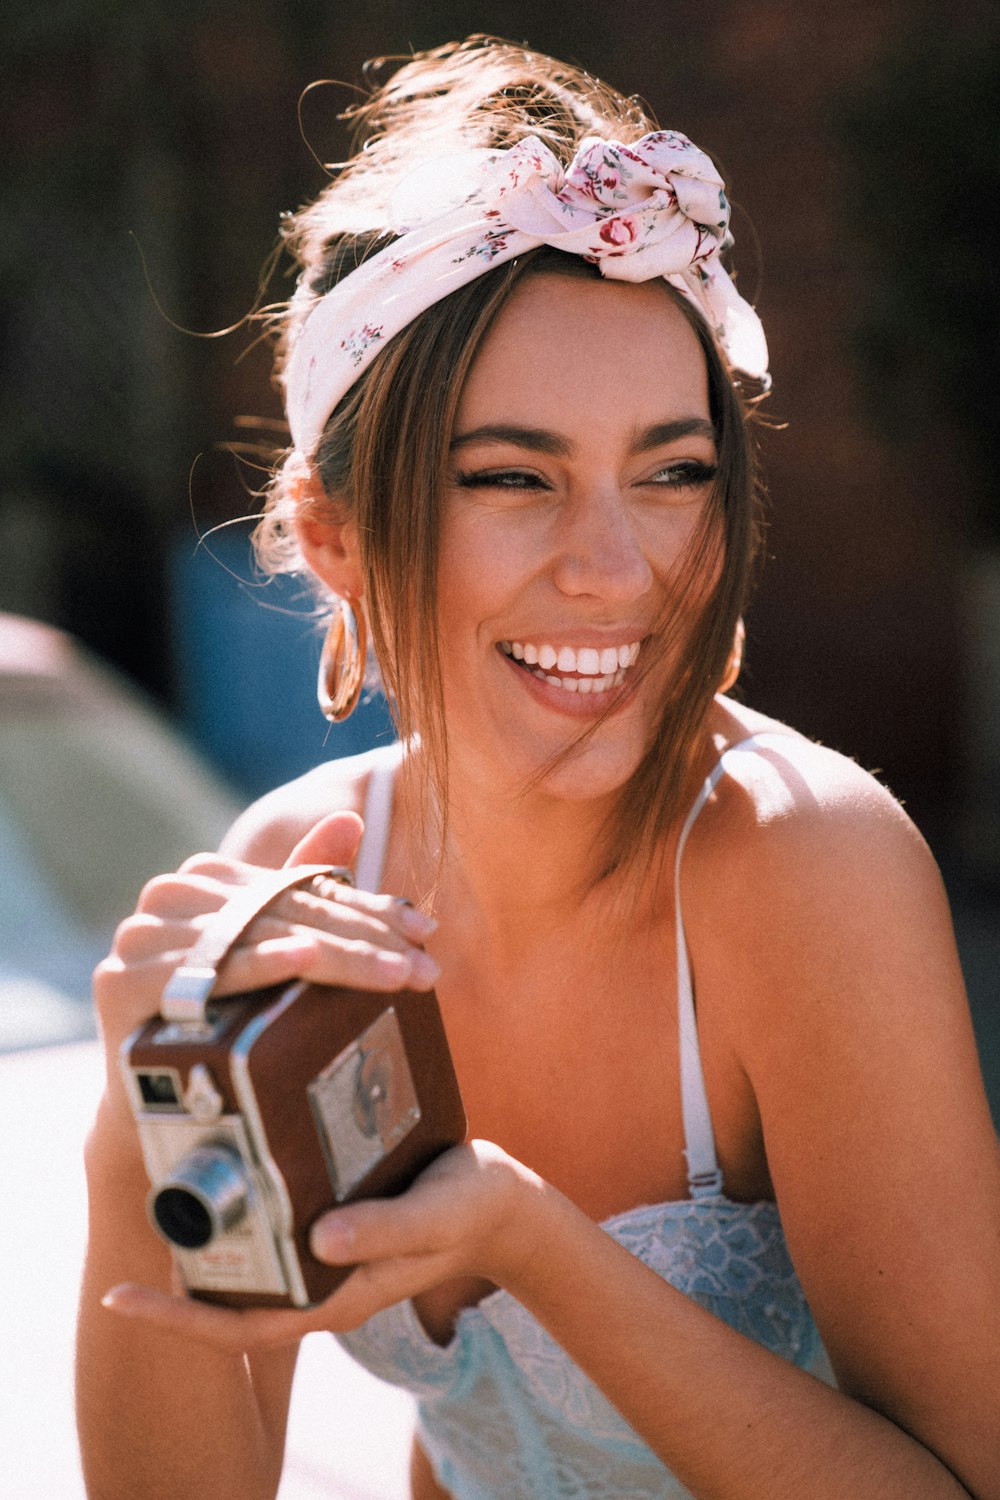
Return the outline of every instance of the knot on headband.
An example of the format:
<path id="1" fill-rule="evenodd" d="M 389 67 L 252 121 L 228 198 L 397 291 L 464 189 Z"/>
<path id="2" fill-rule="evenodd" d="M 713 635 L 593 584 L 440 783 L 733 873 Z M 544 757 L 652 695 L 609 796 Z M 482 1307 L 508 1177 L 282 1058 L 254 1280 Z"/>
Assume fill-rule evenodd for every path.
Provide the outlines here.
<path id="1" fill-rule="evenodd" d="M 390 223 L 400 238 L 340 281 L 312 308 L 291 349 L 285 371 L 286 403 L 294 447 L 307 458 L 313 455 L 329 415 L 382 345 L 427 308 L 496 265 L 544 244 L 593 262 L 606 279 L 640 283 L 661 276 L 695 304 L 708 323 L 733 367 L 756 379 L 767 379 L 767 347 L 760 321 L 721 265 L 720 254 L 732 244 L 724 183 L 709 158 L 680 133 L 658 130 L 629 145 L 588 136 L 565 169 L 544 143 L 530 135 L 509 149 L 471 151 L 427 162 L 400 182 L 391 200 Z"/>

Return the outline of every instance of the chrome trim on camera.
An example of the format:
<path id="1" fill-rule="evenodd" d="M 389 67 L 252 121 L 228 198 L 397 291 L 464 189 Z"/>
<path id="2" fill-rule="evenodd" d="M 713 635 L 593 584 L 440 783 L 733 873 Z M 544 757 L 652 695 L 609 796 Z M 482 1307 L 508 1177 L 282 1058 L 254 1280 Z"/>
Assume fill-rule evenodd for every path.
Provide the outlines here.
<path id="1" fill-rule="evenodd" d="M 311 1305 L 291 1231 L 294 1220 L 293 1208 L 285 1181 L 269 1149 L 267 1134 L 249 1073 L 249 1054 L 255 1042 L 277 1017 L 293 1003 L 306 986 L 300 981 L 289 986 L 274 1004 L 254 1017 L 233 1042 L 230 1054 L 230 1075 L 241 1111 L 251 1125 L 251 1139 L 259 1148 L 254 1154 L 254 1160 L 260 1165 L 262 1184 L 269 1204 L 274 1242 L 285 1271 L 288 1294 L 296 1306 L 305 1307 Z"/>
<path id="2" fill-rule="evenodd" d="M 187 1088 L 183 1091 L 182 1100 L 183 1105 L 194 1118 L 201 1122 L 206 1122 L 218 1118 L 223 1112 L 224 1100 L 217 1088 L 211 1072 L 204 1063 L 196 1063 L 190 1068 Z"/>
<path id="3" fill-rule="evenodd" d="M 182 964 L 172 974 L 162 994 L 160 1010 L 164 1020 L 185 1023 L 197 1022 L 204 1023 L 206 1019 L 205 1011 L 206 1003 L 217 980 L 218 976 L 215 968 L 207 966 L 191 966 Z"/>

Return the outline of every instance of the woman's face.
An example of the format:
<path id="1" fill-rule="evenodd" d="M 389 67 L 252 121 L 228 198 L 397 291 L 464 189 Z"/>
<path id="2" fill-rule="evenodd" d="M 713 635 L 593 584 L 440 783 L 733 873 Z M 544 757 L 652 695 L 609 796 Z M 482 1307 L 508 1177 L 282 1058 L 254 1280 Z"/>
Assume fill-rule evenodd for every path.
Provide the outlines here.
<path id="1" fill-rule="evenodd" d="M 469 755 L 492 785 L 521 787 L 603 715 L 604 721 L 544 783 L 547 793 L 570 798 L 598 797 L 619 790 L 640 762 L 661 711 L 667 663 L 642 676 L 634 670 L 670 603 L 672 576 L 698 527 L 714 482 L 716 455 L 705 360 L 693 329 L 662 288 L 546 274 L 524 280 L 505 305 L 473 366 L 458 407 L 442 514 L 438 584 L 438 615 L 449 753 L 467 764 Z"/>

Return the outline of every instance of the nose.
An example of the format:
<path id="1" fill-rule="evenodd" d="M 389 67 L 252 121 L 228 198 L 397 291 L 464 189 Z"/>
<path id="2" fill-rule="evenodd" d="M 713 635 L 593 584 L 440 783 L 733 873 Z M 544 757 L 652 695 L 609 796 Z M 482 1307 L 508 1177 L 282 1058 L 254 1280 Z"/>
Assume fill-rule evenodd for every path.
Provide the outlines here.
<path id="1" fill-rule="evenodd" d="M 617 607 L 640 599 L 653 584 L 653 573 L 635 521 L 616 486 L 603 489 L 594 489 L 567 502 L 561 516 L 554 579 L 561 592 L 568 596 L 590 596 Z"/>

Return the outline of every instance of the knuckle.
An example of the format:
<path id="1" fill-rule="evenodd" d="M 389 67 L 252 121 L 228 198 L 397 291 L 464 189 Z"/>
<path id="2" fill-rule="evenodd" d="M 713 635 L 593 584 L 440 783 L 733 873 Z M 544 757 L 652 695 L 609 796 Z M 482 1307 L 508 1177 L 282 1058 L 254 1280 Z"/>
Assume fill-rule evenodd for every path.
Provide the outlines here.
<path id="1" fill-rule="evenodd" d="M 221 861 L 218 855 L 208 852 L 200 852 L 186 858 L 179 868 L 179 873 L 183 875 L 212 875 L 219 871 Z"/>
<path id="2" fill-rule="evenodd" d="M 99 962 L 93 970 L 92 982 L 95 999 L 98 1003 L 108 996 L 120 979 L 122 972 L 122 963 L 112 954 L 108 955 Z"/>
<path id="3" fill-rule="evenodd" d="M 163 903 L 176 889 L 176 877 L 168 874 L 161 874 L 153 877 L 144 884 L 140 893 L 135 913 L 145 913 L 157 910 Z"/>
<path id="4" fill-rule="evenodd" d="M 139 961 L 149 956 L 155 956 L 155 947 L 161 934 L 162 924 L 154 918 L 143 914 L 138 914 L 121 923 L 115 935 L 113 951 L 124 963 Z"/>
<path id="5" fill-rule="evenodd" d="M 113 956 L 120 956 L 124 945 L 128 943 L 130 934 L 135 925 L 141 918 L 138 912 L 131 915 L 120 922 L 115 930 L 109 955 L 99 965 L 95 973 L 99 971 L 104 963 L 108 963 Z"/>

